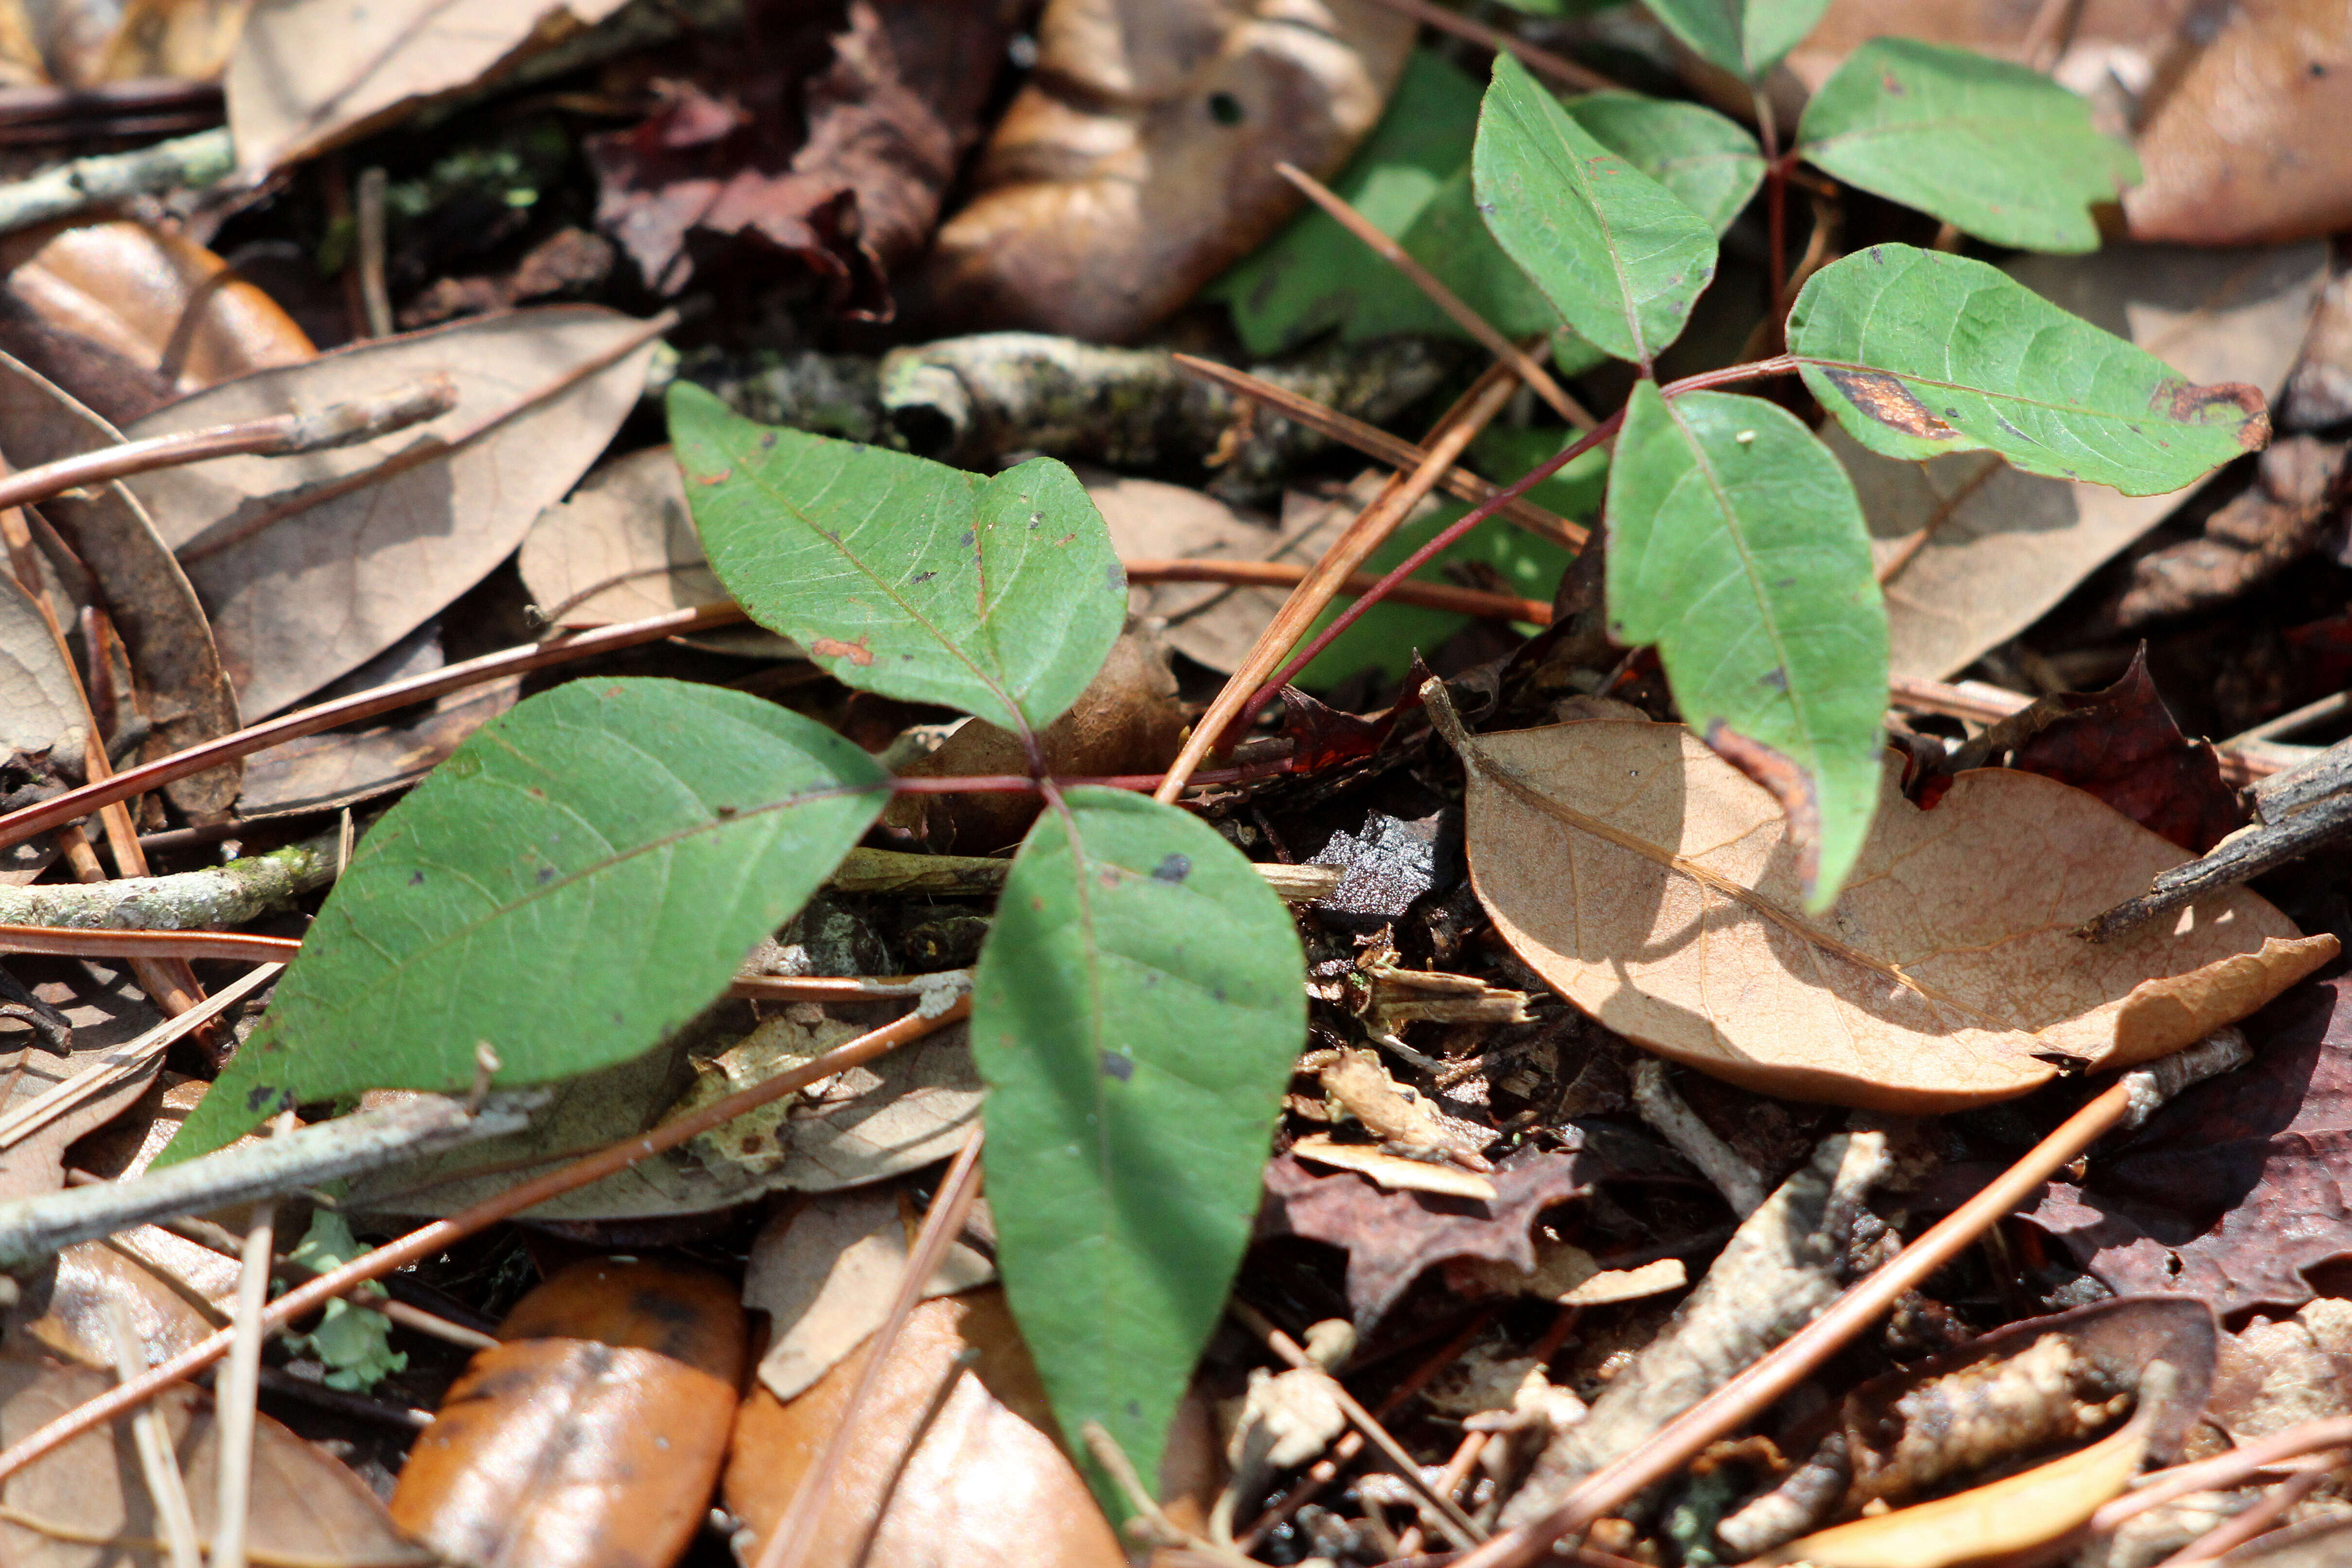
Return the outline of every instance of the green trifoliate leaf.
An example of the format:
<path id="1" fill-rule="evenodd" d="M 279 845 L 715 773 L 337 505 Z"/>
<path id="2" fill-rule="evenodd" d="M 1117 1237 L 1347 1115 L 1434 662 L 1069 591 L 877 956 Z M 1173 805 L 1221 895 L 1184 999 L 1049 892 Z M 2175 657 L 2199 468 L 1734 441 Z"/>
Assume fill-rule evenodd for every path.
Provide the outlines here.
<path id="1" fill-rule="evenodd" d="M 1591 93 L 1567 101 L 1566 111 L 1599 142 L 1671 191 L 1720 235 L 1738 216 L 1763 180 L 1767 165 L 1752 135 L 1736 122 L 1698 104 L 1612 91 Z"/>
<path id="2" fill-rule="evenodd" d="M 1828 0 L 1646 0 L 1648 9 L 1683 43 L 1712 63 L 1752 83 L 1757 82 L 1811 29 L 1828 5 Z"/>
<path id="3" fill-rule="evenodd" d="M 263 1021 L 208 1092 L 167 1153 L 184 1159 L 225 1144 L 285 1106 L 382 1088 L 461 1091 L 476 1080 L 478 1046 L 496 1054 L 501 1087 L 553 1081 L 618 1062 L 649 1048 L 721 994 L 744 953 L 801 906 L 877 817 L 887 798 L 887 776 L 860 748 L 808 719 L 743 693 L 672 681 L 596 677 L 534 696 L 481 729 L 366 835 L 310 929 Z"/>
<path id="4" fill-rule="evenodd" d="M 680 382 L 669 393 L 670 427 L 691 510 L 715 574 L 756 621 L 798 640 L 812 658 L 845 684 L 895 697 L 956 707 L 1014 732 L 1042 729 L 1069 706 L 1095 676 L 1125 619 L 1126 582 L 1101 516 L 1066 466 L 1042 458 L 989 478 L 886 449 L 752 423 L 701 388 Z"/>
<path id="5" fill-rule="evenodd" d="M 1826 909 L 1863 847 L 1877 796 L 1889 642 L 1864 516 L 1844 468 L 1801 422 L 1775 405 L 1749 396 L 1696 391 L 1668 401 L 1650 382 L 1637 384 L 1610 465 L 1606 593 L 1613 637 L 1626 645 L 1654 644 L 1686 722 L 1780 797 L 1798 843 L 1818 846 L 1818 859 L 1804 879 L 1811 905 Z"/>
<path id="6" fill-rule="evenodd" d="M 1285 1087 L 1306 1031 L 1302 951 L 1288 914 L 1242 856 L 1197 818 L 1135 794 L 1080 788 L 1043 814 L 1014 860 L 974 980 L 972 1054 L 991 1089 L 984 1110 L 988 1188 L 1005 1287 L 1066 1438 L 1074 1448 L 1087 1422 L 1100 1422 L 1144 1476 L 1156 1475 L 1169 1425 L 1198 1355 L 1216 1323 L 1258 1207 L 1261 1171 Z M 1097 1490 L 1116 1515 L 1127 1505 L 1097 1477 Z"/>
<path id="7" fill-rule="evenodd" d="M 1478 206 L 1495 237 L 1578 332 L 1614 357 L 1646 363 L 1674 341 L 1714 272 L 1717 250 L 1713 229 L 1675 194 L 1594 138 L 1508 54 L 1497 54 L 1473 160 Z"/>
<path id="8" fill-rule="evenodd" d="M 2046 300 L 1988 264 L 1948 254 L 1885 244 L 1833 263 L 1808 280 L 1788 318 L 1788 342 L 1810 389 L 1858 442 L 1885 456 L 1917 460 L 1959 451 L 1990 449 L 2027 472 L 2110 486 L 2129 496 L 2164 494 L 2269 441 L 2269 417 L 2261 391 L 2237 383 L 2194 385 L 2158 358 Z"/>
<path id="9" fill-rule="evenodd" d="M 2085 100 L 2031 68 L 1966 51 L 1907 39 L 1883 38 L 1860 46 L 1813 95 L 1801 122 L 1797 152 L 1840 180 L 1921 210 L 1990 242 L 2044 251 L 2081 252 L 2097 249 L 2101 237 L 2087 208 L 2115 200 L 2140 174 L 2130 148 L 2094 130 Z"/>

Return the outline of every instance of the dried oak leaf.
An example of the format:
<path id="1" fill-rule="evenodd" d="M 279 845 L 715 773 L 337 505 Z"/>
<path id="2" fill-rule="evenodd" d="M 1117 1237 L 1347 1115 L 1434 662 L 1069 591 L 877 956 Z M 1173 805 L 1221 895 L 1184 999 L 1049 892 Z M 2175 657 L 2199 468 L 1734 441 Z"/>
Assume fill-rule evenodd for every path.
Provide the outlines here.
<path id="1" fill-rule="evenodd" d="M 1498 1163 L 1490 1178 L 1497 1195 L 1490 1202 L 1409 1191 L 1385 1191 L 1361 1174 L 1315 1171 L 1286 1152 L 1269 1161 L 1265 1173 L 1266 1198 L 1256 1225 L 1260 1238 L 1290 1236 L 1333 1245 L 1349 1252 L 1345 1287 L 1359 1328 L 1375 1323 L 1424 1269 L 1454 1259 L 1481 1258 L 1506 1263 L 1521 1274 L 1533 1273 L 1538 1260 L 1529 1227 L 1544 1210 L 1580 1196 L 1598 1182 L 1622 1176 L 1665 1177 L 1674 1173 L 1672 1163 L 1629 1139 L 1621 1151 L 1612 1138 L 1606 1154 L 1585 1146 L 1557 1152 L 1524 1146 Z M 1583 1144 L 1593 1135 L 1572 1125 L 1562 1131 Z"/>
<path id="2" fill-rule="evenodd" d="M 2245 1026 L 2258 1053 L 2252 1066 L 2190 1089 L 2158 1111 L 2129 1148 L 2096 1162 L 2082 1187 L 2053 1184 L 2029 1218 L 2063 1245 L 2087 1271 L 2119 1292 L 2168 1290 L 2201 1296 L 2224 1314 L 2254 1305 L 2295 1307 L 2315 1294 L 2302 1269 L 2352 1251 L 2352 979 L 2335 976 L 2284 998 Z"/>
<path id="3" fill-rule="evenodd" d="M 993 132 L 975 178 L 976 196 L 942 226 L 920 279 L 929 313 L 974 328 L 1025 328 L 1105 342 L 1124 342 L 1152 325 L 1268 236 L 1297 206 L 1297 195 L 1273 170 L 1284 161 L 1328 176 L 1371 129 L 1402 70 L 1416 28 L 1410 17 L 1366 0 L 1052 0 L 1039 26 L 1039 67 Z"/>
<path id="4" fill-rule="evenodd" d="M 854 0 L 824 68 L 802 79 L 796 39 L 781 6 L 749 28 L 737 73 L 723 80 L 667 84 L 668 103 L 638 127 L 588 138 L 583 146 L 600 185 L 598 223 L 627 250 L 648 283 L 663 294 L 679 293 L 717 252 L 746 240 L 792 256 L 824 285 L 835 310 L 873 320 L 892 314 L 886 275 L 929 238 L 944 192 L 973 142 L 1021 7 L 995 0 Z"/>
<path id="5" fill-rule="evenodd" d="M 1932 807 L 1948 786 L 1950 774 L 1991 763 L 2053 778 L 2084 791 L 2194 855 L 2201 855 L 2249 819 L 2237 791 L 2221 777 L 2219 759 L 2209 742 L 2189 740 L 2181 732 L 2147 672 L 2144 645 L 2123 678 L 2097 693 L 2053 693 L 1999 723 L 1951 757 L 1951 772 L 1914 791 L 1922 805 Z"/>
<path id="6" fill-rule="evenodd" d="M 1564 997 L 1629 1039 L 1724 1079 L 1783 1096 L 1917 1114 L 2019 1095 L 2061 1073 L 2127 1066 L 2162 1056 L 2253 1011 L 2337 953 L 2334 936 L 2304 937 L 2272 905 L 2240 889 L 2112 944 L 2087 945 L 2074 929 L 2189 856 L 2084 793 L 2032 773 L 1983 768 L 1961 775 L 1933 813 L 1903 800 L 1889 770 L 1868 841 L 1840 900 L 1822 918 L 1803 913 L 1797 854 L 1774 799 L 1680 726 L 1594 721 L 1478 737 L 1465 743 L 1467 842 L 1475 887 L 1507 944 Z"/>

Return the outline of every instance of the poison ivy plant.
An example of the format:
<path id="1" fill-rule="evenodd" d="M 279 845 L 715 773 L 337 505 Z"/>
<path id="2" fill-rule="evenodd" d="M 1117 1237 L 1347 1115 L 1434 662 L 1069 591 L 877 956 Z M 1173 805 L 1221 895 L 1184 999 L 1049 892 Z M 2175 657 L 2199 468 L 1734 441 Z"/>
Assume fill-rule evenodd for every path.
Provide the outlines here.
<path id="1" fill-rule="evenodd" d="M 888 778 L 859 748 L 814 721 L 740 692 L 667 680 L 602 679 L 572 682 L 530 699 L 478 731 L 362 839 L 257 1026 L 190 1117 L 166 1154 L 180 1159 L 224 1145 L 284 1107 L 390 1087 L 452 1091 L 474 1081 L 481 1046 L 495 1054 L 500 1085 L 542 1083 L 604 1067 L 646 1050 L 718 996 L 749 949 L 797 910 L 882 811 Z"/>
<path id="2" fill-rule="evenodd" d="M 1497 54 L 1473 154 L 1478 203 L 1496 238 L 1578 332 L 1614 357 L 1646 363 L 1678 336 L 1698 295 L 1713 278 L 1717 249 L 1714 230 L 1679 197 L 1596 140 L 1508 54 Z"/>
<path id="3" fill-rule="evenodd" d="M 2116 198 L 2140 174 L 2131 149 L 2095 131 L 2085 100 L 2033 69 L 1963 50 L 1907 39 L 1882 38 L 1856 48 L 1811 99 L 1801 122 L 1796 151 L 1808 161 L 1838 179 L 1924 211 L 1991 243 L 2056 252 L 2094 251 L 2100 237 L 2087 208 Z"/>
<path id="4" fill-rule="evenodd" d="M 896 697 L 957 707 L 1014 732 L 1043 728 L 1077 699 L 1116 639 L 1126 615 L 1126 582 L 1098 513 L 1067 467 L 1039 458 L 988 479 L 901 453 L 749 421 L 704 389 L 681 381 L 670 389 L 672 437 L 712 570 L 761 624 L 796 638 L 813 659 L 847 684 Z"/>
<path id="5" fill-rule="evenodd" d="M 1862 509 L 1843 467 L 1801 422 L 1779 406 L 1752 396 L 1698 391 L 1667 401 L 1654 383 L 1636 385 L 1611 465 L 1608 510 L 1613 529 L 1604 569 L 1612 636 L 1629 647 L 1654 643 L 1686 722 L 1739 761 L 1739 740 L 1769 746 L 1799 770 L 1777 793 L 1817 854 L 1802 879 L 1811 902 L 1824 908 L 1860 853 L 1879 792 L 1879 736 L 1885 708 L 1888 636 Z"/>
<path id="6" fill-rule="evenodd" d="M 1243 856 L 1196 817 L 1140 795 L 1087 787 L 1049 805 L 1015 857 L 975 978 L 971 1030 L 975 1059 L 987 1083 L 988 1186 L 1006 1289 L 1070 1447 L 1087 1420 L 1102 1423 L 1143 1475 L 1156 1475 L 1166 1433 L 1193 1363 L 1214 1326 L 1257 1211 L 1260 1167 L 1307 1021 L 1301 944 L 1287 912 Z"/>
<path id="7" fill-rule="evenodd" d="M 1789 314 L 1788 342 L 1810 390 L 1858 442 L 1886 456 L 1917 460 L 1953 452 L 1988 448 L 2027 472 L 2108 485 L 2130 496 L 2168 493 L 2269 440 L 2269 419 L 2260 390 L 2233 383 L 2199 387 L 2144 350 L 2064 310 L 1982 261 L 1898 245 L 1882 245 L 1824 268 L 1809 281 Z"/>
<path id="8" fill-rule="evenodd" d="M 1647 0 L 1647 8 L 1685 45 L 1716 66 L 1755 84 L 1811 30 L 1827 7 L 1828 0 Z"/>

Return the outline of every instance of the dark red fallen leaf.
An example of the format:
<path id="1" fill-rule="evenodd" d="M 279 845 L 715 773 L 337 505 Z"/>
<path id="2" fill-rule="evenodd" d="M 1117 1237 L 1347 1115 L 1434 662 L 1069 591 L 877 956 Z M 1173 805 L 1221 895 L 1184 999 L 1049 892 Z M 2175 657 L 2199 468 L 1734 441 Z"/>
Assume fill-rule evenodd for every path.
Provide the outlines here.
<path id="1" fill-rule="evenodd" d="M 2352 976 L 2300 985 L 2244 1025 L 2258 1055 L 2250 1067 L 2196 1086 L 2159 1110 L 2131 1146 L 2095 1162 L 2082 1187 L 2053 1184 L 2030 1218 L 2067 1248 L 2084 1268 L 2119 1293 L 2164 1290 L 2197 1294 L 2224 1314 L 2254 1305 L 2294 1308 L 2315 1294 L 2302 1270 L 2352 1251 Z"/>
<path id="2" fill-rule="evenodd" d="M 2051 694 L 2003 721 L 1984 738 L 1990 744 L 1958 755 L 1969 765 L 2001 764 L 2059 780 L 2085 791 L 2193 854 L 2201 855 L 2249 819 L 2237 793 L 2221 776 L 2218 759 L 2210 742 L 2184 736 L 2147 674 L 2144 647 L 2126 674 L 2111 686 L 2097 692 Z M 1948 776 L 1929 779 L 1916 791 L 1921 805 L 1931 806 L 1948 784 Z"/>
<path id="3" fill-rule="evenodd" d="M 1671 1161 L 1634 1139 L 1611 1136 L 1607 1156 L 1590 1146 L 1558 1152 L 1525 1146 L 1500 1161 L 1490 1176 L 1498 1194 L 1492 1203 L 1414 1192 L 1387 1192 L 1358 1173 L 1318 1172 L 1286 1153 L 1269 1161 L 1265 1174 L 1266 1197 L 1256 1225 L 1260 1237 L 1291 1236 L 1334 1245 L 1348 1251 L 1347 1294 L 1359 1328 L 1375 1323 L 1424 1269 L 1455 1259 L 1485 1258 L 1531 1272 L 1538 1259 L 1529 1230 L 1542 1211 L 1582 1195 L 1597 1182 L 1628 1176 L 1656 1178 L 1676 1174 Z M 1585 1131 L 1574 1126 L 1562 1130 L 1570 1138 L 1587 1138 Z"/>
<path id="4" fill-rule="evenodd" d="M 1291 766 L 1293 773 L 1309 773 L 1375 753 L 1393 728 L 1399 712 L 1394 710 L 1377 718 L 1368 718 L 1332 708 L 1292 686 L 1285 685 L 1281 691 L 1283 717 L 1281 736 L 1292 742 Z"/>
<path id="5" fill-rule="evenodd" d="M 588 138 L 583 148 L 600 185 L 598 224 L 622 245 L 656 291 L 675 296 L 713 264 L 782 252 L 820 281 L 831 309 L 864 319 L 888 319 L 887 271 L 922 247 L 937 221 L 942 194 L 974 141 L 1012 33 L 1002 0 L 853 0 L 826 64 L 807 77 L 793 68 L 801 44 L 787 6 L 753 5 L 741 47 L 726 73 L 698 83 L 667 83 L 665 107 L 637 127 Z"/>

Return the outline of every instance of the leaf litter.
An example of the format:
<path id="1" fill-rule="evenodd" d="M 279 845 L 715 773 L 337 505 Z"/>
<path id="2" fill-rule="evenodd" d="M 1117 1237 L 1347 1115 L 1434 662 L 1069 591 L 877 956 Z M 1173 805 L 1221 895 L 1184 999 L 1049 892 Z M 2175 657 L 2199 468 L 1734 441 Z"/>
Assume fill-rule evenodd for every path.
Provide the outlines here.
<path id="1" fill-rule="evenodd" d="M 62 610 L 0 644 L 46 674 L 9 805 L 49 798 L 107 766 L 69 732 L 93 714 L 117 767 L 328 691 L 367 690 L 456 663 L 435 710 L 311 737 L 229 772 L 142 778 L 51 851 L 101 907 L 140 835 L 170 876 L 288 837 L 336 844 L 324 903 L 184 951 L 303 956 L 264 1006 L 138 1070 L 7 1152 L 0 1173 L 100 1203 L 131 1143 L 153 1152 L 195 1104 L 164 1164 L 300 1103 L 402 1085 L 474 1100 L 514 1083 L 552 1086 L 529 1131 L 393 1163 L 341 1195 L 364 1235 L 455 1215 L 398 1286 L 396 1353 L 345 1352 L 329 1326 L 288 1342 L 349 1404 L 272 1386 L 356 1464 L 299 1450 L 341 1489 L 400 1470 L 398 1517 L 447 1554 L 491 1555 L 536 1525 L 514 1477 L 562 1466 L 603 1523 L 528 1550 L 559 1562 L 629 1542 L 666 1562 L 719 1489 L 745 1567 L 929 1559 L 940 1541 L 1028 1561 L 1109 1563 L 1132 1542 L 1220 1560 L 1413 1561 L 1611 1479 L 1865 1278 L 1991 1149 L 2004 1163 L 2082 1100 L 2080 1074 L 2137 1069 L 2243 1018 L 2252 1068 L 2191 1085 L 1589 1544 L 1646 1561 L 1953 1562 L 2042 1545 L 2093 1521 L 2200 1407 L 2240 1443 L 2342 1414 L 2324 1066 L 2302 984 L 2345 930 L 2327 858 L 2092 947 L 2073 928 L 2243 820 L 2231 784 L 2282 752 L 2193 740 L 2341 684 L 2327 660 L 2339 530 L 2332 431 L 2273 450 L 2183 498 L 2268 435 L 2255 395 L 2276 393 L 2326 268 L 2316 247 L 2027 260 L 2008 273 L 2090 321 L 2046 311 L 1965 237 L 2076 249 L 2126 174 L 2116 105 L 2144 90 L 2126 57 L 2084 107 L 2084 17 L 2021 67 L 1942 48 L 1980 18 L 1856 52 L 1801 120 L 1777 61 L 1819 83 L 1827 52 L 1801 39 L 1820 7 L 1657 5 L 1597 52 L 1586 22 L 1507 23 L 1654 87 L 1689 52 L 1782 101 L 1763 128 L 1733 112 L 1609 89 L 1553 106 L 1557 56 L 1510 39 L 1477 125 L 1481 54 L 1439 58 L 1394 6 L 1181 8 L 1055 0 L 1037 70 L 1002 8 L 858 2 L 739 35 L 696 5 L 487 11 L 456 50 L 436 9 L 257 6 L 206 146 L 276 170 L 268 191 L 134 197 L 134 219 L 21 231 L 8 343 L 104 412 L 158 437 L 456 371 L 461 406 L 436 431 L 299 459 L 224 458 L 84 487 L 25 519 Z M 1555 370 L 1601 416 L 1633 403 L 1613 450 L 1535 495 L 1616 538 L 1573 563 L 1489 527 L 1421 567 L 1421 582 L 1534 602 L 1513 626 L 1381 605 L 1283 693 L 1283 719 L 1236 731 L 1181 810 L 1068 780 L 1015 791 L 994 775 L 1151 776 L 1284 597 L 1219 563 L 1307 564 L 1377 495 L 1285 435 L 1279 404 L 1169 436 L 1089 343 L 959 338 L 995 319 L 1235 356 L 1197 287 L 1286 216 L 1255 188 L 1276 145 L 1339 180 L 1378 222 L 1507 333 L 1550 336 Z M 1209 295 L 1253 347 L 1338 329 L 1314 353 L 1383 392 L 1377 412 L 1426 444 L 1464 438 L 1412 399 L 1461 388 L 1436 309 L 1311 219 Z M 155 1355 L 210 1354 L 234 1265 L 154 1226 L 28 1271 L 16 1352 L 113 1362 L 110 1299 L 154 1309 L 142 1321 Z M 1831 415 L 1706 386 L 1628 384 L 1601 347 L 1677 356 L 1751 326 L 1737 299 L 1800 291 L 1792 361 Z M 90 1002 L 131 994 L 71 958 L 11 959 L 25 1033 L 13 1104 L 104 1054 Z M 635 1358 L 648 1333 L 693 1360 L 688 1327 L 772 1318 L 784 1385 L 680 1392 Z M 754 391 L 898 350 L 886 390 L 853 411 L 882 451 L 826 439 L 848 426 Z M 1968 673 L 2042 689 L 1948 723 L 1916 706 L 1881 750 L 1884 682 Z M 327 285 L 267 274 L 323 342 L 362 340 L 322 357 L 196 242 L 268 237 Z M 27 374 L 16 467 L 114 443 L 113 431 Z M 509 1341 L 468 1373 L 414 1330 L 424 1280 Z M 1561 450 L 1575 433 L 1513 407 L 1464 460 L 1497 480 Z M 778 431 L 679 393 L 678 460 L 643 396 L 670 378 L 668 348 L 717 353 L 695 375 L 738 413 L 819 426 Z M 559 274 L 592 302 L 372 338 L 389 323 L 499 309 Z M 525 672 L 565 661 L 570 627 L 640 623 L 590 680 Z M 940 1161 L 986 1136 L 987 1205 L 928 1201 Z M 1919 117 L 1992 93 L 1974 153 L 1920 142 Z M 1687 1080 L 1677 1130 L 1645 1128 L 1663 1078 L 1645 1049 L 1738 1081 Z M 2255 649 L 2243 680 L 2183 678 L 2189 637 Z M 2208 1402 L 2197 1355 L 2177 1353 L 2223 1309 L 2231 1380 Z M 532 1314 L 583 1268 L 617 1288 L 562 1322 Z M 1710 1150 L 1748 1169 L 1779 1268 L 1757 1284 L 1760 1232 Z M 1378 572 L 1464 514 L 1431 506 L 1366 563 Z M 2179 1321 L 2180 1343 L 2126 1352 L 2095 1323 Z M 2177 510 L 2092 596 L 2047 616 L 2100 563 Z M 1124 582 L 1118 562 L 1189 557 L 1205 582 Z M 1033 426 L 1055 451 L 1099 453 L 1115 472 L 1021 461 Z M 551 1376 L 517 1414 L 488 1417 L 509 1373 Z M 1769 160 L 1797 126 L 1795 157 L 1908 216 Z M 2229 618 L 2277 615 L 2308 635 L 2266 641 Z M 918 459 L 936 416 L 962 471 Z M 541 1196 L 530 1227 L 459 1235 Z M 2103 1288 L 2161 1294 L 2044 1316 Z M 1290 492 L 1279 525 L 1193 487 L 1261 503 Z M 2300 1478 L 2269 1495 L 2292 1516 L 2315 1504 Z M 1891 662 L 1864 553 L 1878 540 Z"/>

